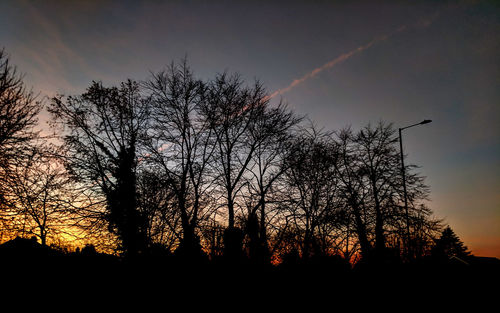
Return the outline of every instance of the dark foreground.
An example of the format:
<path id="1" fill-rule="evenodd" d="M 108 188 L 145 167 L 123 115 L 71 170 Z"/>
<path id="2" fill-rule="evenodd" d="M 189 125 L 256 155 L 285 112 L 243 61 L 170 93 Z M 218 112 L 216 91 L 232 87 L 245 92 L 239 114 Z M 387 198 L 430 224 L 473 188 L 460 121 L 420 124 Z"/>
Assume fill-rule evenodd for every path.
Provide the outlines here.
<path id="1" fill-rule="evenodd" d="M 28 295 L 28 300 L 38 297 L 58 303 L 66 301 L 89 304 L 94 302 L 111 303 L 115 312 L 136 302 L 144 306 L 162 303 L 164 308 L 179 304 L 182 308 L 209 307 L 239 310 L 252 307 L 267 308 L 274 305 L 278 309 L 286 306 L 305 305 L 309 307 L 321 304 L 336 307 L 347 305 L 354 309 L 360 306 L 385 307 L 397 306 L 394 303 L 405 303 L 406 307 L 398 307 L 404 311 L 413 307 L 435 305 L 453 306 L 472 305 L 477 313 L 479 306 L 497 302 L 500 295 L 500 260 L 493 258 L 470 258 L 466 262 L 425 260 L 411 264 L 395 263 L 373 263 L 358 265 L 353 267 L 337 258 L 330 258 L 277 266 L 266 266 L 253 264 L 247 261 L 221 260 L 215 261 L 199 260 L 195 262 L 179 257 L 157 255 L 128 260 L 98 253 L 62 253 L 49 250 L 0 249 L 0 260 L 2 295 L 6 300 L 9 293 Z M 142 312 L 153 311 L 143 307 Z"/>

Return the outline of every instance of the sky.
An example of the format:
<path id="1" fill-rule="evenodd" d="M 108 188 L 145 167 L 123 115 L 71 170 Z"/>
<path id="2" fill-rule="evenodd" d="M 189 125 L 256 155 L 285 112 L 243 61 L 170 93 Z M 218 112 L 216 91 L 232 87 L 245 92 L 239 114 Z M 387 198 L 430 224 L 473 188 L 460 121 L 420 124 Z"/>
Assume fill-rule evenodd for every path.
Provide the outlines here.
<path id="1" fill-rule="evenodd" d="M 395 127 L 404 127 L 430 118 L 434 122 L 403 130 L 403 141 L 408 163 L 417 164 L 431 191 L 430 207 L 436 216 L 449 225 L 475 255 L 500 257 L 500 5 L 494 1 L 191 1 L 27 1 L 2 0 L 0 4 L 0 43 L 20 72 L 25 73 L 25 83 L 43 96 L 80 94 L 94 80 L 113 85 L 130 78 L 142 81 L 171 63 L 186 57 L 193 71 L 200 77 L 208 79 L 221 72 L 239 73 L 250 84 L 257 78 L 265 85 L 273 103 L 282 100 L 299 115 L 304 115 L 326 130 L 336 130 L 349 126 L 355 129 L 382 121 L 393 123 Z"/>

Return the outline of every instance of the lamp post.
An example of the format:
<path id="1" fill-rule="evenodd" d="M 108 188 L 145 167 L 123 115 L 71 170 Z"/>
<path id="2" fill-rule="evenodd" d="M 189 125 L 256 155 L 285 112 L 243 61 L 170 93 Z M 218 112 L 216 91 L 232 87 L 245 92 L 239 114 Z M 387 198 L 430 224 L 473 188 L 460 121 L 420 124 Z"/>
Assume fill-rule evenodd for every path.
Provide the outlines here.
<path id="1" fill-rule="evenodd" d="M 407 248 L 408 258 L 410 255 L 410 251 L 409 247 L 410 243 L 410 233 L 409 216 L 407 195 L 406 182 L 405 168 L 404 163 L 404 157 L 402 139 L 402 130 L 419 125 L 427 124 L 433 121 L 431 120 L 423 120 L 425 121 L 408 126 L 400 128 L 399 129 L 400 156 L 401 158 L 401 167 L 403 182 L 404 199 L 405 213 L 406 214 Z"/>

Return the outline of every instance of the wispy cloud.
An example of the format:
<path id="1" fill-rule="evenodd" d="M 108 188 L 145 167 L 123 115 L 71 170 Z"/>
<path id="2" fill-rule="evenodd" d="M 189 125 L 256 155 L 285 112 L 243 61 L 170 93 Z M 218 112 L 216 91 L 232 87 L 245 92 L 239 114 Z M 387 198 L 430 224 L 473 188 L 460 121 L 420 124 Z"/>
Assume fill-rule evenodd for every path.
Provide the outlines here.
<path id="1" fill-rule="evenodd" d="M 312 70 L 301 77 L 293 80 L 288 86 L 275 91 L 268 96 L 266 100 L 270 99 L 288 92 L 294 88 L 317 75 L 325 70 L 330 69 L 354 56 L 387 39 L 399 33 L 403 32 L 409 28 L 408 26 L 404 25 L 399 27 L 394 31 L 388 34 L 376 37 L 366 44 L 362 45 L 331 60 L 319 67 Z M 438 16 L 438 11 L 432 15 L 426 18 L 423 18 L 413 25 L 413 28 L 422 28 L 429 27 Z"/>
<path id="2" fill-rule="evenodd" d="M 71 20 L 67 20 L 63 17 L 56 20 L 51 15 L 46 12 L 47 8 L 41 5 L 27 1 L 22 1 L 21 3 L 26 14 L 26 21 L 33 29 L 34 33 L 24 37 L 24 41 L 19 41 L 18 45 L 17 52 L 25 57 L 32 64 L 29 73 L 36 85 L 43 93 L 51 96 L 57 92 L 70 93 L 77 92 L 79 89 L 74 80 L 74 75 L 85 75 L 91 73 L 91 68 L 81 53 L 74 45 L 75 39 L 70 36 L 65 36 L 64 32 L 69 32 L 68 28 L 72 29 L 73 24 Z"/>

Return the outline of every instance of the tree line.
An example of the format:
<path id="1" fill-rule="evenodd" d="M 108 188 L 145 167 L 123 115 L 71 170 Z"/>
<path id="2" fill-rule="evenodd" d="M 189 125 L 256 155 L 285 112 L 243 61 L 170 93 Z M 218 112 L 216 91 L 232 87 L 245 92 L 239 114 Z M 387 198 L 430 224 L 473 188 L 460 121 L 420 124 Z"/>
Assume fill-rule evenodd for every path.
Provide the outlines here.
<path id="1" fill-rule="evenodd" d="M 390 123 L 382 122 L 355 130 L 349 127 L 334 131 L 322 130 L 304 117 L 296 115 L 283 101 L 273 105 L 265 88 L 259 80 L 248 85 L 239 74 L 219 73 L 207 81 L 196 77 L 185 60 L 170 65 L 143 81 L 128 80 L 115 86 L 107 86 L 93 80 L 83 94 L 67 96 L 59 95 L 43 102 L 28 89 L 2 49 L 0 56 L 0 145 L 1 204 L 0 219 L 3 237 L 15 234 L 34 235 L 45 245 L 62 239 L 83 238 L 102 251 L 114 251 L 130 258 L 162 250 L 193 260 L 201 258 L 222 258 L 236 262 L 243 259 L 261 264 L 296 259 L 306 260 L 318 257 L 336 255 L 350 261 L 396 258 L 408 260 L 429 255 L 443 229 L 442 221 L 435 219 L 425 203 L 430 193 L 424 179 L 411 164 L 405 166 L 408 216 L 405 211 L 403 183 L 396 128 Z M 45 109 L 49 112 L 54 135 L 48 136 L 35 131 L 40 113 Z"/>

